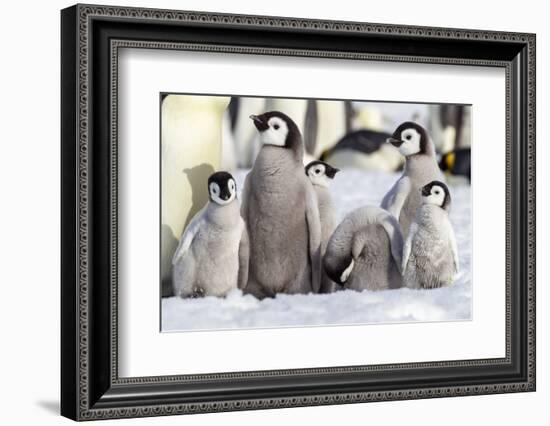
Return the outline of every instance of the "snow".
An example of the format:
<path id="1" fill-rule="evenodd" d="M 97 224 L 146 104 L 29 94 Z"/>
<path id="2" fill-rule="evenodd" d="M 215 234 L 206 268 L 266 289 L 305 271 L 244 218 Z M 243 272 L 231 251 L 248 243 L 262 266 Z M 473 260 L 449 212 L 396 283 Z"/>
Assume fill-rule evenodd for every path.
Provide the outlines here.
<path id="1" fill-rule="evenodd" d="M 174 297 L 162 299 L 162 331 L 171 331 L 249 328 L 259 328 L 384 323 L 470 320 L 472 307 L 471 260 L 471 187 L 466 184 L 450 185 L 452 199 L 451 218 L 457 240 L 460 262 L 460 271 L 454 283 L 447 288 L 428 290 L 413 290 L 406 288 L 394 290 L 356 292 L 349 290 L 340 291 L 326 295 L 279 295 L 272 299 L 259 300 L 250 295 L 243 295 L 240 290 L 234 290 L 225 298 L 182 299 Z M 392 173 L 377 173 L 351 169 L 346 169 L 337 174 L 331 187 L 339 222 L 348 212 L 365 205 L 379 205 L 383 196 L 400 175 Z M 247 170 L 238 170 L 234 175 L 241 190 Z"/>

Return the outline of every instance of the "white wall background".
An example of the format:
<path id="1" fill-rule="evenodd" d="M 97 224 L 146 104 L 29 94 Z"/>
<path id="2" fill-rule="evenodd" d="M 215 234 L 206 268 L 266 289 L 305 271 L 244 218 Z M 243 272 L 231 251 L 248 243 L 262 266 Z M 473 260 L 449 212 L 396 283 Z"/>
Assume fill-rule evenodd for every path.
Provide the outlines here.
<path id="1" fill-rule="evenodd" d="M 2 403 L 0 414 L 3 424 L 67 424 L 68 420 L 58 416 L 59 392 L 59 155 L 59 62 L 59 10 L 73 3 L 66 1 L 54 0 L 46 2 L 26 1 L 5 3 L 2 8 L 0 86 L 1 119 L 0 124 L 0 319 L 0 399 Z M 550 254 L 549 233 L 550 203 L 546 197 L 550 183 L 550 169 L 545 162 L 550 150 L 547 140 L 550 136 L 544 120 L 550 113 L 548 82 L 550 71 L 550 34 L 543 2 L 534 0 L 485 2 L 466 0 L 443 4 L 439 1 L 423 1 L 361 2 L 346 0 L 320 2 L 225 0 L 132 0 L 103 1 L 104 4 L 119 4 L 137 6 L 391 23 L 532 32 L 537 32 L 538 180 L 538 389 L 536 393 L 306 408 L 149 419 L 121 420 L 119 424 L 187 424 L 191 425 L 238 424 L 294 424 L 313 421 L 329 425 L 348 423 L 394 424 L 451 425 L 475 424 L 482 420 L 501 425 L 523 424 L 527 420 L 540 425 L 547 421 L 550 392 L 549 344 L 550 338 L 549 292 L 546 286 L 549 279 L 550 269 L 545 263 Z"/>

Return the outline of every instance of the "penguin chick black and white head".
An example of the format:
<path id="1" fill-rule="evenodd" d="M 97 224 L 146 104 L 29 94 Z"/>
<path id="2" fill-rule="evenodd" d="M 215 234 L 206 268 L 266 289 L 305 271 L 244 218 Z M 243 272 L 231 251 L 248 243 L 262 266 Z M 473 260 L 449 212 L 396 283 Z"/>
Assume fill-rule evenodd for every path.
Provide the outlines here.
<path id="1" fill-rule="evenodd" d="M 236 198 L 237 192 L 236 183 L 233 177 L 229 172 L 221 171 L 211 175 L 208 180 L 209 199 L 219 205 L 225 205 L 231 203 Z"/>
<path id="2" fill-rule="evenodd" d="M 430 204 L 435 205 L 444 209 L 445 210 L 449 210 L 451 201 L 449 189 L 445 183 L 438 181 L 433 181 L 421 188 L 422 198 L 423 204 Z"/>
<path id="3" fill-rule="evenodd" d="M 279 111 L 272 111 L 257 115 L 251 115 L 250 117 L 253 121 L 255 126 L 260 134 L 260 141 L 265 145 L 269 145 L 287 148 L 294 148 L 302 145 L 302 137 L 298 127 L 290 117 Z"/>
<path id="4" fill-rule="evenodd" d="M 305 168 L 305 172 L 312 184 L 321 186 L 328 187 L 330 182 L 334 177 L 336 173 L 340 171 L 340 170 L 331 166 L 327 163 L 320 161 L 315 160 L 309 163 Z"/>
<path id="5" fill-rule="evenodd" d="M 427 131 L 421 126 L 413 122 L 405 122 L 398 126 L 391 137 L 386 140 L 394 146 L 395 146 L 403 156 L 408 157 L 417 154 L 434 154 L 433 146 L 429 138 Z"/>

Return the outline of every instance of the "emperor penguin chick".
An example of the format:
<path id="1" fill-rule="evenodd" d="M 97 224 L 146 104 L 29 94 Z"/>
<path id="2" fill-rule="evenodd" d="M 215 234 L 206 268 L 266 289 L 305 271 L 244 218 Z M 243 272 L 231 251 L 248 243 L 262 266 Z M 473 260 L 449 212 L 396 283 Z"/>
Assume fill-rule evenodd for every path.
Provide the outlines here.
<path id="1" fill-rule="evenodd" d="M 240 215 L 239 203 L 236 198 L 237 190 L 235 181 L 231 174 L 222 171 L 212 174 L 208 180 L 209 202 L 193 218 L 185 230 L 180 240 L 172 260 L 173 270 L 173 283 L 174 295 L 182 297 L 224 296 L 231 290 L 237 288 L 244 289 L 248 276 L 248 256 L 249 252 L 247 231 L 243 220 Z"/>
<path id="2" fill-rule="evenodd" d="M 455 236 L 448 215 L 451 201 L 448 187 L 443 183 L 436 180 L 427 184 L 421 189 L 422 203 L 417 212 L 415 220 L 411 225 L 409 234 L 404 245 L 402 264 L 404 283 L 408 288 L 425 289 L 437 288 L 450 285 L 459 269 L 458 251 Z"/>
<path id="3" fill-rule="evenodd" d="M 396 218 L 386 211 L 376 206 L 366 206 L 355 210 L 348 214 L 338 226 L 329 240 L 323 262 L 325 272 L 335 282 L 347 288 L 359 291 L 366 290 L 378 290 L 399 288 L 402 284 L 401 269 L 401 257 L 403 245 L 403 239 L 400 226 Z"/>
<path id="4" fill-rule="evenodd" d="M 324 162 L 320 161 L 312 161 L 305 167 L 305 171 L 311 182 L 316 193 L 317 197 L 321 226 L 321 256 L 324 256 L 327 244 L 336 226 L 335 211 L 329 188 L 330 181 L 334 178 L 339 169 L 335 168 Z M 321 282 L 320 293 L 332 293 L 335 289 L 335 283 L 328 277 L 326 273 L 322 273 Z"/>
<path id="5" fill-rule="evenodd" d="M 316 196 L 313 186 L 305 174 L 303 164 L 304 146 L 301 134 L 296 124 L 286 115 L 277 111 L 271 111 L 251 118 L 258 131 L 262 146 L 252 169 L 246 178 L 243 190 L 241 213 L 247 226 L 250 240 L 250 257 L 249 280 L 245 291 L 259 298 L 273 297 L 278 293 L 296 294 L 317 293 L 320 287 L 321 265 L 320 249 L 321 237 L 321 227 Z"/>
<path id="6" fill-rule="evenodd" d="M 433 180 L 444 181 L 443 175 L 437 163 L 435 148 L 426 130 L 415 122 L 405 122 L 400 125 L 388 140 L 405 158 L 405 164 L 403 174 L 384 197 L 380 206 L 387 210 L 399 220 L 404 237 L 408 235 L 410 225 L 415 218 L 416 212 L 421 203 L 420 189 Z"/>

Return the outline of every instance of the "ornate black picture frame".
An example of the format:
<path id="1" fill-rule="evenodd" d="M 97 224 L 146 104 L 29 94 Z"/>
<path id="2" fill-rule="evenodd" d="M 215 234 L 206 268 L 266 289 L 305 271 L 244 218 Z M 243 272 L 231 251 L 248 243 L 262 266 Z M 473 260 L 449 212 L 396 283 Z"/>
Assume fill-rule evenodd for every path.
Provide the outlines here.
<path id="1" fill-rule="evenodd" d="M 531 34 L 299 19 L 85 5 L 76 5 L 61 12 L 62 92 L 61 190 L 62 194 L 61 371 L 61 414 L 78 420 L 194 413 L 484 394 L 535 390 L 535 35 Z M 420 363 L 354 366 L 177 376 L 118 378 L 117 276 L 117 52 L 120 47 L 172 49 L 367 60 L 501 67 L 506 73 L 506 354 L 505 358 Z"/>

